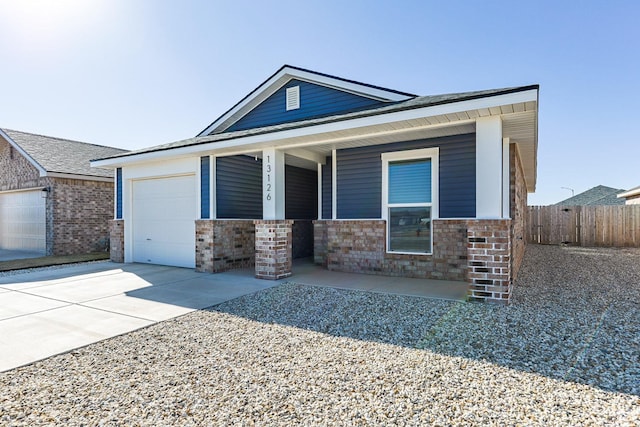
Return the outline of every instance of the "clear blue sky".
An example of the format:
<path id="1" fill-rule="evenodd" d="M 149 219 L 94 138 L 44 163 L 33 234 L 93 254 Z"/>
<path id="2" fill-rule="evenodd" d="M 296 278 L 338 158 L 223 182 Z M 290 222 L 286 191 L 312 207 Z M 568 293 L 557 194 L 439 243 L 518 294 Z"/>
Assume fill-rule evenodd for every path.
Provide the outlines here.
<path id="1" fill-rule="evenodd" d="M 323 1 L 56 0 L 0 0 L 0 127 L 131 149 L 140 148 L 192 137 L 285 63 L 368 83 L 424 95 L 536 84 L 540 84 L 538 181 L 536 193 L 529 196 L 529 204 L 550 204 L 571 196 L 568 186 L 578 193 L 599 184 L 625 189 L 640 185 L 640 140 L 637 129 L 640 119 L 640 2 L 634 1 L 362 1 Z"/>

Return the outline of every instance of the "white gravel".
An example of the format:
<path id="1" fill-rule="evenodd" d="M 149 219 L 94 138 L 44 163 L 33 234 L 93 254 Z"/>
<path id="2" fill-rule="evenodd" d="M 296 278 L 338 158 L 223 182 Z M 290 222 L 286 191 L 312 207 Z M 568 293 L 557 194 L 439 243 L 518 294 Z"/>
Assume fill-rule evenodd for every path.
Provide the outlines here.
<path id="1" fill-rule="evenodd" d="M 0 425 L 167 425 L 603 425 L 640 425 L 640 249 L 588 249 L 529 245 L 511 307 L 462 303 L 288 284 L 254 294 L 30 365 L 0 374 Z"/>

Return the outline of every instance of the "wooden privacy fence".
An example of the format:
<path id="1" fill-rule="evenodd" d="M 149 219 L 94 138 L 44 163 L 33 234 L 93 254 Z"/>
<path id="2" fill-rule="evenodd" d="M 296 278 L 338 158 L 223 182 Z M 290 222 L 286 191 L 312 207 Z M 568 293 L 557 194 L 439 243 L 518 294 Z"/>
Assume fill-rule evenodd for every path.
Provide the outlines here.
<path id="1" fill-rule="evenodd" d="M 527 242 L 545 244 L 566 244 L 584 246 L 635 247 L 640 247 L 640 205 L 618 205 L 614 206 L 529 206 L 527 222 Z"/>

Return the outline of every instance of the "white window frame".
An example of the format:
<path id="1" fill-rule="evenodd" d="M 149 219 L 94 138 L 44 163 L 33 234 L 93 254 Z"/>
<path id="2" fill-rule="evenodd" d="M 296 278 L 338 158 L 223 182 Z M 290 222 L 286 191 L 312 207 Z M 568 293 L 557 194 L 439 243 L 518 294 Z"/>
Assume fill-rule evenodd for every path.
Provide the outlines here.
<path id="1" fill-rule="evenodd" d="M 427 255 L 433 255 L 433 220 L 439 218 L 439 197 L 438 193 L 439 183 L 439 148 L 429 148 L 381 153 L 382 165 L 382 219 L 386 221 L 386 252 L 392 254 Z M 392 251 L 389 250 L 390 244 L 389 208 L 395 207 L 431 207 L 431 220 L 430 224 L 431 230 L 430 234 L 431 238 L 431 252 L 427 253 Z M 388 178 L 389 162 L 413 160 L 421 160 L 424 159 L 431 159 L 431 203 L 388 203 Z"/>

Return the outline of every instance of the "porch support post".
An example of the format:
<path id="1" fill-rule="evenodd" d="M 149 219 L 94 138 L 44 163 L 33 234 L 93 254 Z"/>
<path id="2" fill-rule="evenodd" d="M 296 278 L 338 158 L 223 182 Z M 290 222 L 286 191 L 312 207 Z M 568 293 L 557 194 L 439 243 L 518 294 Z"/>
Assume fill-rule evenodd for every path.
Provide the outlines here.
<path id="1" fill-rule="evenodd" d="M 476 123 L 476 218 L 483 219 L 495 219 L 502 218 L 503 212 L 502 206 L 503 202 L 503 153 L 502 122 L 499 116 L 477 118 Z"/>
<path id="2" fill-rule="evenodd" d="M 263 150 L 262 176 L 263 190 L 263 219 L 268 220 L 285 219 L 285 165 L 284 152 L 271 148 L 267 148 Z"/>

